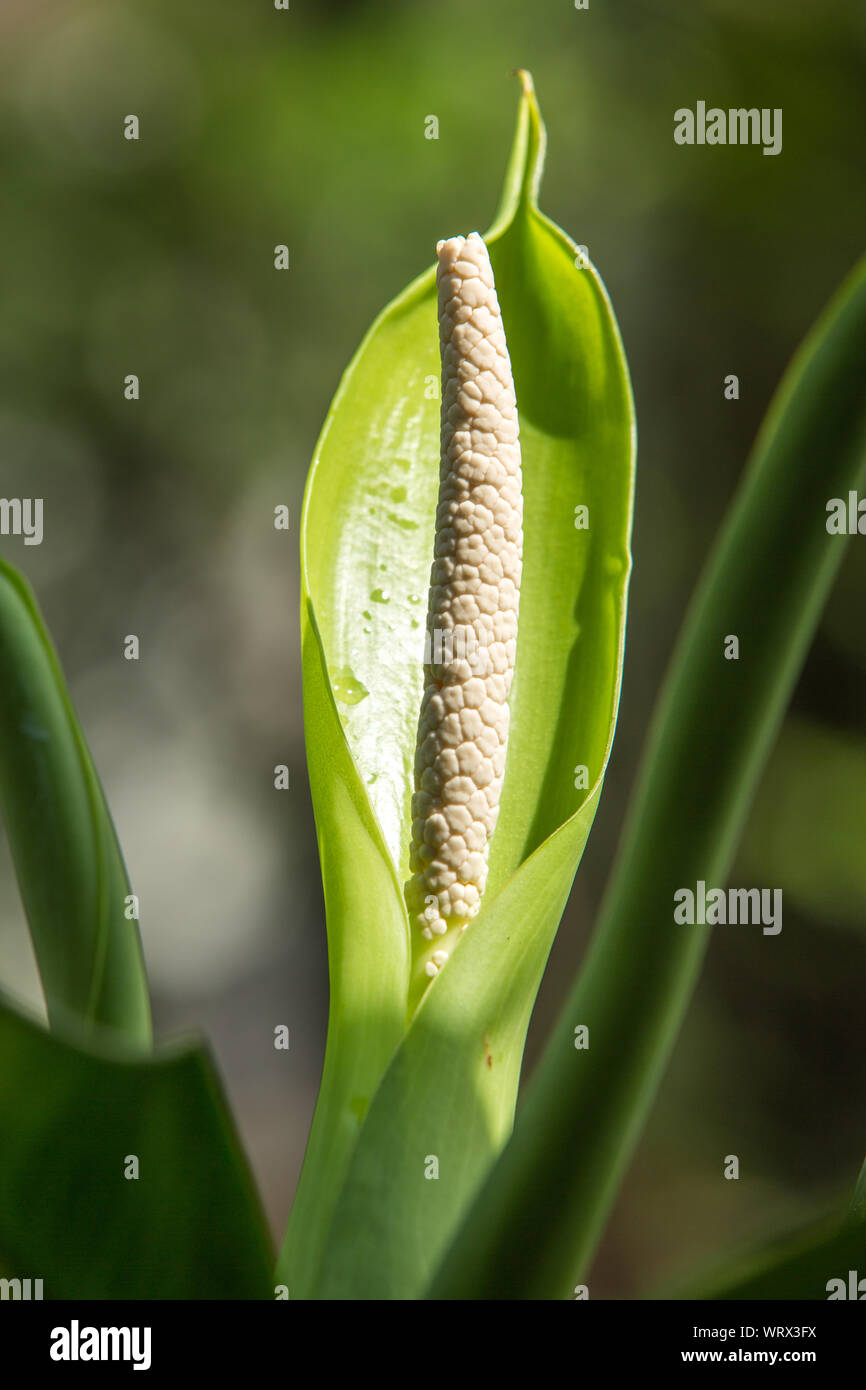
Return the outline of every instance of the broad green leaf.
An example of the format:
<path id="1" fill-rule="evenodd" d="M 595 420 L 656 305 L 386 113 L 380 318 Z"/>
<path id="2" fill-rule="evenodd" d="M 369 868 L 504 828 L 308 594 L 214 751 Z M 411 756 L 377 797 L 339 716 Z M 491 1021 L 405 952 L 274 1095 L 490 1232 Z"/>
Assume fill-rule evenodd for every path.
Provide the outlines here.
<path id="1" fill-rule="evenodd" d="M 509 748 L 499 822 L 491 846 L 489 881 L 482 908 L 417 1010 L 417 944 L 411 941 L 402 888 L 407 881 L 413 761 L 423 682 L 423 643 L 438 484 L 439 416 L 435 272 L 424 273 L 378 318 L 341 383 L 314 458 L 304 508 L 305 703 L 313 790 L 326 891 L 332 990 L 328 1053 L 317 1115 L 280 1269 L 296 1296 L 418 1296 L 449 1233 L 510 1129 L 526 1027 L 538 984 L 594 815 L 615 726 L 624 636 L 634 462 L 633 412 L 626 365 L 607 296 L 593 266 L 576 264 L 578 248 L 536 208 L 545 137 L 530 80 L 525 76 L 516 138 L 498 217 L 487 239 L 512 362 L 519 411 L 524 480 L 524 565 Z M 341 1042 L 347 1023 L 376 1035 L 370 1046 Z M 426 1153 L 441 1159 L 439 1183 L 423 1179 Z M 575 528 L 576 507 L 588 507 L 589 530 Z"/>
<path id="2" fill-rule="evenodd" d="M 9 1278 L 42 1278 L 45 1299 L 273 1299 L 272 1257 L 260 1203 L 208 1052 L 198 1044 L 163 1049 L 155 1056 L 121 1058 L 112 1039 L 111 1055 L 96 1050 L 98 1034 L 89 1033 L 86 1048 L 47 1033 L 0 1000 L 0 1269 Z M 138 1177 L 128 1176 L 130 1155 L 138 1159 Z"/>
<path id="3" fill-rule="evenodd" d="M 752 461 L 694 598 L 656 711 L 621 850 L 591 948 L 537 1070 L 512 1137 L 432 1285 L 434 1298 L 563 1298 L 582 1279 L 685 1013 L 709 934 L 707 928 L 674 923 L 674 892 L 703 880 L 711 887 L 724 885 L 758 779 L 845 548 L 846 538 L 826 531 L 827 502 L 861 486 L 866 472 L 866 395 L 862 385 L 866 352 L 866 261 L 862 262 L 804 343 L 782 383 L 757 441 Z M 589 1050 L 574 1051 L 571 1034 L 576 1022 L 589 1026 Z M 727 635 L 739 636 L 739 660 L 723 659 Z"/>
<path id="4" fill-rule="evenodd" d="M 77 1019 L 117 1031 L 125 1040 L 148 1046 L 151 1039 L 149 998 L 137 920 L 127 918 L 129 885 L 116 834 L 93 763 L 66 690 L 61 668 L 29 587 L 11 567 L 0 560 L 0 801 L 52 1028 Z"/>

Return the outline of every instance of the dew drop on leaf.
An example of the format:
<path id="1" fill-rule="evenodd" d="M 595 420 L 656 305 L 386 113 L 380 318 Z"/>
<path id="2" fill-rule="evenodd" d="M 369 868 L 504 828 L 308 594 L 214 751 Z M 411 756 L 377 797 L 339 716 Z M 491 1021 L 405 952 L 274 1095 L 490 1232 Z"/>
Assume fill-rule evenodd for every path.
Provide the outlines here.
<path id="1" fill-rule="evenodd" d="M 335 699 L 341 703 L 349 705 L 356 705 L 369 695 L 369 691 L 348 667 L 341 667 L 332 674 L 331 683 Z"/>

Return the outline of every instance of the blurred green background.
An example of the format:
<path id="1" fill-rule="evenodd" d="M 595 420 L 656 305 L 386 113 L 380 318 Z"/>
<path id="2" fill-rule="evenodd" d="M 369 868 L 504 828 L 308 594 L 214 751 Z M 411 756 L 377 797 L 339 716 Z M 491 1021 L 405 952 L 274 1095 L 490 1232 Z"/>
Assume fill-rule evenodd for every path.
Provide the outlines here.
<path id="1" fill-rule="evenodd" d="M 550 139 L 541 206 L 590 251 L 610 290 L 630 361 L 639 419 L 639 479 L 629 637 L 620 729 L 602 806 L 543 988 L 529 1043 L 532 1064 L 585 945 L 617 838 L 651 704 L 697 574 L 740 476 L 756 429 L 793 349 L 866 244 L 866 10 L 841 0 L 809 4 L 770 0 L 622 0 L 577 11 L 570 0 L 389 3 L 211 0 L 207 4 L 5 0 L 0 12 L 0 459 L 3 495 L 45 498 L 45 542 L 38 548 L 4 537 L 3 553 L 31 579 L 59 650 L 116 819 L 137 893 L 161 1036 L 202 1028 L 214 1043 L 277 1237 L 283 1230 L 304 1148 L 324 1046 L 328 976 L 317 858 L 304 766 L 298 640 L 297 523 L 307 462 L 339 376 L 376 312 L 432 259 L 437 238 L 487 227 L 495 209 L 518 101 L 515 65 L 532 70 Z M 783 933 L 720 927 L 689 1019 L 589 1283 L 592 1297 L 634 1297 L 784 1229 L 851 1192 L 866 1136 L 866 624 L 866 540 L 854 539 L 759 796 L 732 883 L 784 889 Z M 684 148 L 673 144 L 673 111 L 704 99 L 708 105 L 783 108 L 783 153 L 772 159 L 753 147 Z M 0 983 L 32 1005 L 40 994 L 6 849 L 0 862 Z M 273 507 L 291 507 L 289 534 L 273 530 Z M 275 1024 L 290 1026 L 291 1051 L 273 1050 Z M 291 790 L 273 789 L 274 764 L 291 767 Z M 140 662 L 122 659 L 126 634 L 140 636 Z M 722 1178 L 726 1154 L 740 1155 L 740 1181 Z M 273 269 L 275 244 L 289 245 L 291 270 Z M 123 139 L 123 117 L 139 116 L 140 141 Z M 123 398 L 126 374 L 140 376 L 141 400 Z M 740 400 L 723 399 L 726 374 L 739 375 Z M 424 139 L 426 116 L 438 116 L 439 140 Z"/>

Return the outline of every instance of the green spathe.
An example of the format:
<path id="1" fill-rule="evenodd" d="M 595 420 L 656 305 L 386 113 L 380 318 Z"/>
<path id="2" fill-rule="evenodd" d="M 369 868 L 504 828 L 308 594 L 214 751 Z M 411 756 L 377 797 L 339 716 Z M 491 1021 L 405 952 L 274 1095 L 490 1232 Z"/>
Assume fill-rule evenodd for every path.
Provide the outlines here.
<path id="1" fill-rule="evenodd" d="M 423 684 L 424 628 L 419 606 L 430 579 L 438 489 L 439 405 L 425 388 L 438 374 L 435 272 L 431 267 L 382 313 L 345 374 L 314 456 L 302 518 L 305 725 L 325 891 L 331 983 L 331 1014 L 323 1084 L 278 1275 L 297 1297 L 418 1297 L 471 1194 L 510 1132 L 525 1036 L 539 981 L 595 814 L 615 725 L 624 641 L 634 463 L 633 407 L 625 360 L 607 294 L 591 264 L 576 268 L 577 247 L 536 206 L 545 136 L 531 84 L 524 74 L 517 133 L 498 216 L 486 237 L 514 375 L 524 468 L 524 552 L 518 641 L 505 778 L 482 907 L 420 1003 L 410 975 L 410 929 L 403 891 L 409 872 L 411 778 Z M 592 517 L 591 542 L 573 523 L 578 505 Z M 364 697 L 349 705 L 340 698 L 348 673 Z M 438 1157 L 440 1179 L 424 1178 L 424 1155 Z M 371 509 L 370 494 L 390 504 Z M 405 1140 L 417 1133 L 420 1153 Z"/>

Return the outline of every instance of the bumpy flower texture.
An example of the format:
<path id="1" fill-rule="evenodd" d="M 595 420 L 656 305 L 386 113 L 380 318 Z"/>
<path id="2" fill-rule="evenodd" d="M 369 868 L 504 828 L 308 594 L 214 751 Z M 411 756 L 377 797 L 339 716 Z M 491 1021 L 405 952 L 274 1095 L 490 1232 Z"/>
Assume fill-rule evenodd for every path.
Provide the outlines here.
<path id="1" fill-rule="evenodd" d="M 523 543 L 521 473 L 517 409 L 510 361 L 490 261 L 483 239 L 474 233 L 437 244 L 439 325 L 442 372 L 440 482 L 426 631 L 425 686 L 418 728 L 413 802 L 410 901 L 417 904 L 416 924 L 426 938 L 444 937 L 451 927 L 465 927 L 478 912 L 487 877 L 489 844 L 498 816 L 509 727 L 509 700 L 515 660 Z M 426 964 L 427 975 L 434 976 L 448 956 L 439 949 Z"/>

